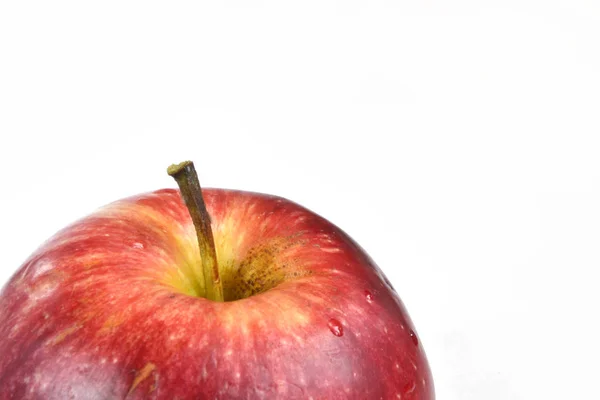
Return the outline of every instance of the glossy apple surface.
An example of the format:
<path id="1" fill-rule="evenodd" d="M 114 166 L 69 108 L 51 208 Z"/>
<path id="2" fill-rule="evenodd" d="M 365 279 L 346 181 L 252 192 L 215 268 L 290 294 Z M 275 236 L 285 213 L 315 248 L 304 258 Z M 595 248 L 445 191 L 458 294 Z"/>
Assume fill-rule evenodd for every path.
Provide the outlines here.
<path id="1" fill-rule="evenodd" d="M 202 298 L 205 288 L 199 264 L 199 252 L 193 224 L 177 190 L 167 189 L 114 202 L 56 234 L 29 258 L 0 293 L 0 399 L 328 399 L 434 399 L 433 384 L 426 357 L 408 315 L 399 298 L 376 265 L 357 244 L 333 224 L 293 202 L 270 195 L 207 188 L 203 191 L 212 226 L 226 303 Z"/>

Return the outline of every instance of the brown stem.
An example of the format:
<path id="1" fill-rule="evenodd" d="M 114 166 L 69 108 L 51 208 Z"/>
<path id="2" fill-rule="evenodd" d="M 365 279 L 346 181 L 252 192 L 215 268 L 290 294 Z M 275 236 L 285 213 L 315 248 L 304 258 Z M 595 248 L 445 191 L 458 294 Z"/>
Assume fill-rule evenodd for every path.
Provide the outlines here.
<path id="1" fill-rule="evenodd" d="M 186 161 L 179 164 L 171 165 L 167 170 L 168 174 L 176 180 L 195 227 L 199 246 L 206 291 L 205 298 L 216 301 L 224 301 L 222 283 L 220 278 L 215 246 L 211 226 L 210 216 L 206 208 L 197 174 L 192 161 Z"/>

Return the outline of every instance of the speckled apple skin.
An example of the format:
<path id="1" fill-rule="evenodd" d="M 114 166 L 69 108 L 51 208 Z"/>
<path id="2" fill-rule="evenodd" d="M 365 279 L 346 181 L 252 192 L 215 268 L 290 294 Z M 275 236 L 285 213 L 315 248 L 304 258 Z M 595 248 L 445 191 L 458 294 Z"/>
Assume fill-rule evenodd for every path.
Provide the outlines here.
<path id="1" fill-rule="evenodd" d="M 360 399 L 382 399 L 423 400 L 435 399 L 432 378 L 424 352 L 411 321 L 398 296 L 375 263 L 349 236 L 325 219 L 286 199 L 262 194 L 216 189 L 203 190 L 212 225 L 227 302 L 215 302 L 199 297 L 204 289 L 194 228 L 178 190 L 167 189 L 118 201 L 67 227 L 41 246 L 21 267 L 0 293 L 0 399 Z"/>

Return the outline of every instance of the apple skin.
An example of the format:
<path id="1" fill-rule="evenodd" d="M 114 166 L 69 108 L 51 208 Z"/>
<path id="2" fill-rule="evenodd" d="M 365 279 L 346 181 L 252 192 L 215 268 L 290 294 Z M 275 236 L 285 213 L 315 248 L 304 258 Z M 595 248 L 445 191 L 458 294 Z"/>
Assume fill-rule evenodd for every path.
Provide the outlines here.
<path id="1" fill-rule="evenodd" d="M 404 305 L 379 268 L 349 236 L 328 221 L 297 204 L 275 196 L 220 189 L 202 190 L 211 219 L 226 301 L 218 303 L 198 296 L 205 289 L 198 265 L 200 257 L 193 225 L 178 190 L 166 189 L 114 202 L 57 233 L 27 260 L 0 292 L 0 399 L 328 399 L 434 399 L 433 381 L 426 357 Z"/>

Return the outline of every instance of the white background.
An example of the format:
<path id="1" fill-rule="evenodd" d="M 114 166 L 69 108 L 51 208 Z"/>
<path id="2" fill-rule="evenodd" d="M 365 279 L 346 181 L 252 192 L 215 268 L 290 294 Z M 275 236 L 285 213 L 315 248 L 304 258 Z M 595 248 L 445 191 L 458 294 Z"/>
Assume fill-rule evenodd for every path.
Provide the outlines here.
<path id="1" fill-rule="evenodd" d="M 409 309 L 429 357 L 439 400 L 599 399 L 600 328 L 598 324 L 600 243 L 600 6 L 597 0 L 440 1 L 244 1 L 218 2 L 124 2 L 4 1 L 0 6 L 0 249 L 0 284 L 4 284 L 24 260 L 40 243 L 60 228 L 109 201 L 174 184 L 164 171 L 168 164 L 190 158 L 195 160 L 203 185 L 267 192 L 294 199 L 339 225 L 364 246 L 390 278 Z"/>

